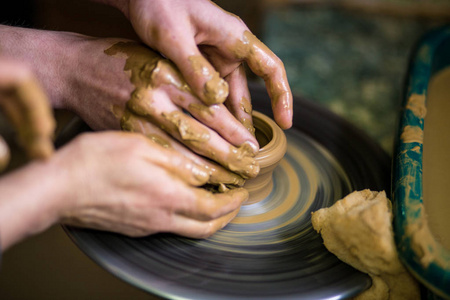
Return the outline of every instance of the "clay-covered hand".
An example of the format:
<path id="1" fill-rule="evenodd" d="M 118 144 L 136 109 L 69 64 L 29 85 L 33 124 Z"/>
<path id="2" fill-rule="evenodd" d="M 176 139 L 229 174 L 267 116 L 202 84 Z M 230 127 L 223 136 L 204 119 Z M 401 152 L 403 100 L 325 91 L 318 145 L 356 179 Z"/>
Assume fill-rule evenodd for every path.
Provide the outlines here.
<path id="1" fill-rule="evenodd" d="M 15 128 L 18 136 L 18 141 L 30 158 L 48 158 L 53 152 L 53 144 L 52 140 L 55 127 L 55 123 L 49 102 L 45 94 L 28 67 L 23 64 L 6 57 L 1 56 L 0 59 L 0 108 Z M 2 138 L 0 156 L 0 169 L 5 168 L 9 160 L 9 154 L 8 147 Z"/>
<path id="2" fill-rule="evenodd" d="M 292 123 L 292 96 L 283 64 L 279 58 L 250 32 L 248 28 L 240 18 L 223 10 L 211 1 L 207 0 L 127 0 L 123 1 L 111 0 L 96 0 L 117 6 L 128 17 L 136 32 L 143 41 L 152 48 L 160 52 L 175 63 L 194 92 L 207 105 L 224 102 L 228 96 L 227 104 L 230 110 L 245 124 L 251 120 L 251 107 L 249 103 L 250 96 L 248 91 L 246 78 L 242 62 L 246 62 L 253 72 L 264 79 L 268 91 L 271 98 L 275 119 L 282 129 L 288 129 Z"/>
<path id="3" fill-rule="evenodd" d="M 206 106 L 193 93 L 173 63 L 152 50 L 136 42 L 118 42 L 107 49 L 104 53 L 120 58 L 127 57 L 124 69 L 129 75 L 130 80 L 135 87 L 120 123 L 123 129 L 146 134 L 161 134 L 155 131 L 160 127 L 172 136 L 197 153 L 215 161 L 246 178 L 255 177 L 259 171 L 259 167 L 256 163 L 254 156 L 258 148 L 254 137 L 237 121 L 223 104 L 216 104 L 212 106 Z M 150 127 L 144 124 L 143 120 L 152 123 Z"/>
<path id="4" fill-rule="evenodd" d="M 123 132 L 86 133 L 79 137 L 57 153 L 54 163 L 62 170 L 66 170 L 67 181 L 70 185 L 71 194 L 67 200 L 71 205 L 64 205 L 61 213 L 64 223 L 80 226 L 117 232 L 132 236 L 143 236 L 159 232 L 170 232 L 194 238 L 205 238 L 226 225 L 237 213 L 243 201 L 247 200 L 248 192 L 242 188 L 233 189 L 223 193 L 212 193 L 198 187 L 206 183 L 209 178 L 207 167 L 190 159 L 170 148 L 164 148 L 141 135 Z"/>
<path id="5" fill-rule="evenodd" d="M 174 65 L 166 59 L 142 44 L 121 39 L 98 39 L 66 32 L 54 32 L 4 26 L 0 26 L 0 46 L 11 55 L 29 63 L 42 83 L 54 107 L 72 110 L 78 115 L 94 130 L 120 129 L 120 123 L 126 109 L 139 116 L 143 116 L 156 127 L 162 127 L 190 148 L 231 170 L 246 177 L 255 177 L 259 169 L 253 157 L 258 148 L 255 137 L 237 120 L 223 104 L 219 104 L 207 107 L 193 94 Z M 183 112 L 188 111 L 190 116 Z"/>

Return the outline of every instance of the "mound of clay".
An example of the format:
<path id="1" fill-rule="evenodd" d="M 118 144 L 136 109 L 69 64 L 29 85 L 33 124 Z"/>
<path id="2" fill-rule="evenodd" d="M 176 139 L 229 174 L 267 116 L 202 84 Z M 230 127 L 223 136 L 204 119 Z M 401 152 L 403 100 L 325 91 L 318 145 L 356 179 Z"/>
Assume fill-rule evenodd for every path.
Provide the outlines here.
<path id="1" fill-rule="evenodd" d="M 318 210 L 312 214 L 312 224 L 315 230 L 321 234 L 326 248 L 344 262 L 365 273 L 369 274 L 372 279 L 372 287 L 359 295 L 354 299 L 421 299 L 418 284 L 403 266 L 399 260 L 393 236 L 391 203 L 384 192 L 375 192 L 368 190 L 364 190 L 352 193 L 337 202 L 331 207 Z"/>

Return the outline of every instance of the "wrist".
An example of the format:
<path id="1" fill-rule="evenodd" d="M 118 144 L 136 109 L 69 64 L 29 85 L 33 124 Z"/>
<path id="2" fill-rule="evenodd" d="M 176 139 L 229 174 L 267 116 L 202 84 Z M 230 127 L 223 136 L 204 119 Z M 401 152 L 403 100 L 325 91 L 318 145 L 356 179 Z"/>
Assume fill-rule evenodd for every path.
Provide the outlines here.
<path id="1" fill-rule="evenodd" d="M 59 221 L 61 212 L 64 206 L 68 205 L 66 197 L 68 193 L 66 186 L 64 177 L 51 160 L 44 161 L 35 161 L 22 168 L 3 176 L 0 182 L 0 189 L 1 193 L 0 204 L 0 242 L 4 250 L 27 237 L 43 232 L 51 226 Z"/>

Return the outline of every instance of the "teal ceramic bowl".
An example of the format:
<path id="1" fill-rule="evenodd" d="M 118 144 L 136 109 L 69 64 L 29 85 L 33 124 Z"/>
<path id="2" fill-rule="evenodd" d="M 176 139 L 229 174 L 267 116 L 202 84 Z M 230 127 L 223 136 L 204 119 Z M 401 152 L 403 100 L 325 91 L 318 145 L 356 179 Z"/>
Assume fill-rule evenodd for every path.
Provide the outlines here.
<path id="1" fill-rule="evenodd" d="M 392 191 L 392 195 L 394 206 L 394 226 L 395 236 L 400 258 L 418 280 L 424 284 L 427 288 L 440 297 L 450 298 L 450 250 L 445 248 L 430 230 L 423 200 L 423 134 L 426 123 L 426 107 L 430 104 L 428 96 L 430 80 L 439 72 L 450 66 L 450 25 L 433 31 L 424 36 L 418 45 L 415 54 L 412 58 L 399 123 L 396 145 L 394 151 Z M 441 128 L 445 132 L 450 133 L 450 128 Z"/>

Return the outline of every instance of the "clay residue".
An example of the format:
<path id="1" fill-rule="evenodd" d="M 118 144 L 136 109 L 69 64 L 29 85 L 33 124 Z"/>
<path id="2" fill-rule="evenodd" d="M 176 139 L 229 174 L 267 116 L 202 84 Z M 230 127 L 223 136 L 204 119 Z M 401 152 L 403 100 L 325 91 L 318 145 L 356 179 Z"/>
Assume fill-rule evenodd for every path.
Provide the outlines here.
<path id="1" fill-rule="evenodd" d="M 173 86 L 177 88 L 181 91 L 184 91 L 191 94 L 191 89 L 184 80 L 181 74 L 172 62 L 166 59 L 162 59 L 157 62 L 155 67 L 150 77 L 150 81 L 153 87 L 162 86 L 160 85 L 167 84 Z"/>
<path id="2" fill-rule="evenodd" d="M 251 116 L 252 114 L 252 106 L 251 102 L 248 98 L 244 97 L 242 97 L 240 101 L 240 108 L 244 113 L 248 115 L 248 117 L 241 117 L 239 120 L 244 127 L 253 135 L 255 136 L 255 130 Z"/>
<path id="3" fill-rule="evenodd" d="M 10 151 L 8 146 L 5 140 L 0 135 L 0 172 L 4 170 L 7 167 L 10 160 Z"/>
<path id="4" fill-rule="evenodd" d="M 426 98 L 424 94 L 412 94 L 409 98 L 406 105 L 406 109 L 407 109 L 411 110 L 413 114 L 417 117 L 422 119 L 426 116 L 427 110 L 425 104 L 425 100 Z"/>
<path id="5" fill-rule="evenodd" d="M 162 137 L 158 135 L 154 134 L 149 134 L 145 136 L 147 137 L 152 141 L 160 145 L 165 148 L 169 148 L 170 147 L 170 143 Z"/>
<path id="6" fill-rule="evenodd" d="M 190 105 L 189 103 L 189 108 L 190 112 L 194 113 L 200 116 L 205 119 L 210 118 L 214 116 L 214 111 L 211 106 L 203 105 L 205 104 L 195 103 L 191 103 Z"/>
<path id="7" fill-rule="evenodd" d="M 369 190 L 364 190 L 357 192 L 353 192 L 329 208 L 323 208 L 313 213 L 311 219 L 314 229 L 321 234 L 325 245 L 329 251 L 333 253 L 341 260 L 349 264 L 357 269 L 370 275 L 374 284 L 368 289 L 354 299 L 420 299 L 420 293 L 418 284 L 400 262 L 395 244 L 392 226 L 392 218 L 391 203 L 384 192 L 373 192 Z"/>
<path id="8" fill-rule="evenodd" d="M 208 130 L 192 119 L 189 119 L 184 113 L 177 111 L 169 113 L 163 113 L 163 117 L 177 128 L 182 140 L 186 141 L 204 143 L 208 141 L 210 137 Z"/>
<path id="9" fill-rule="evenodd" d="M 7 87 L 0 87 L 0 96 L 2 99 L 0 106 L 8 119 L 17 131 L 18 138 L 18 142 L 25 150 L 30 158 L 47 158 L 51 156 L 54 150 L 53 141 L 54 132 L 56 125 L 48 99 L 44 92 L 36 80 L 32 79 L 28 79 Z"/>
<path id="10" fill-rule="evenodd" d="M 146 97 L 148 91 L 144 88 L 140 88 L 138 87 L 132 92 L 130 100 L 127 102 L 126 107 L 129 112 L 129 113 L 133 113 L 137 115 L 147 117 L 151 117 L 153 112 L 155 110 L 153 106 L 154 104 L 152 99 L 148 97 Z"/>
<path id="11" fill-rule="evenodd" d="M 206 105 L 219 104 L 224 102 L 228 96 L 229 91 L 227 82 L 221 78 L 219 73 L 210 69 L 208 61 L 204 57 L 200 55 L 194 55 L 188 57 L 192 69 L 196 74 L 200 75 L 206 79 L 206 82 L 203 89 L 203 102 L 204 100 Z"/>
<path id="12" fill-rule="evenodd" d="M 423 142 L 423 130 L 418 126 L 414 126 L 408 125 L 406 126 L 405 126 L 402 133 L 401 134 L 400 139 L 401 139 L 403 143 L 418 143 L 422 144 Z"/>
<path id="13" fill-rule="evenodd" d="M 148 88 L 151 84 L 151 75 L 158 61 L 164 59 L 159 54 L 135 42 L 118 42 L 104 51 L 104 53 L 108 55 L 121 57 L 126 56 L 126 62 L 123 70 L 130 74 L 130 81 L 136 87 Z"/>
<path id="14" fill-rule="evenodd" d="M 211 136 L 208 128 L 180 110 L 160 111 L 154 104 L 153 95 L 154 89 L 163 85 L 174 87 L 181 91 L 180 95 L 193 94 L 174 64 L 157 53 L 139 43 L 131 42 L 119 42 L 104 50 L 106 54 L 126 59 L 124 70 L 129 76 L 131 82 L 135 88 L 127 104 L 121 120 L 121 129 L 144 133 L 152 130 L 142 122 L 146 120 L 180 140 L 188 147 L 218 162 L 230 170 L 239 174 L 232 173 L 221 167 L 214 167 L 213 164 L 205 163 L 210 171 L 210 182 L 243 185 L 244 181 L 239 175 L 246 177 L 254 177 L 258 173 L 259 168 L 253 157 L 253 151 L 248 151 L 249 145 L 244 145 L 238 148 L 232 147 L 230 153 L 225 157 L 224 153 L 215 154 L 213 148 L 209 145 Z M 209 79 L 205 85 L 205 92 L 210 103 L 201 104 L 190 104 L 189 109 L 206 118 L 213 116 L 214 110 L 211 103 L 223 102 L 228 95 L 228 84 L 221 79 L 218 73 L 207 68 L 209 64 L 203 56 L 193 56 L 189 58 L 195 72 Z M 169 143 L 163 141 L 158 137 L 146 134 L 157 143 L 167 146 Z M 194 154 L 190 155 L 190 150 L 182 149 L 182 153 L 195 160 L 197 156 Z M 185 99 L 177 99 L 181 102 Z"/>
<path id="15" fill-rule="evenodd" d="M 245 31 L 241 39 L 236 41 L 234 45 L 229 48 L 229 51 L 235 55 L 239 59 L 244 59 L 252 71 L 257 75 L 263 78 L 266 83 L 269 95 L 272 101 L 272 107 L 280 107 L 279 102 L 282 101 L 281 106 L 284 110 L 289 111 L 292 109 L 292 96 L 286 75 L 282 74 L 282 80 L 272 80 L 271 75 L 273 69 L 278 65 L 280 69 L 284 69 L 283 64 L 275 54 L 263 43 L 254 35 L 249 31 Z"/>
<path id="16" fill-rule="evenodd" d="M 230 146 L 229 150 L 229 154 L 226 160 L 227 167 L 232 171 L 237 171 L 245 178 L 252 178 L 256 176 L 259 172 L 259 165 L 254 158 L 254 154 L 253 149 L 249 144 L 250 143 L 245 142 L 241 146 L 237 148 L 232 146 Z M 244 169 L 242 170 L 243 165 Z"/>

